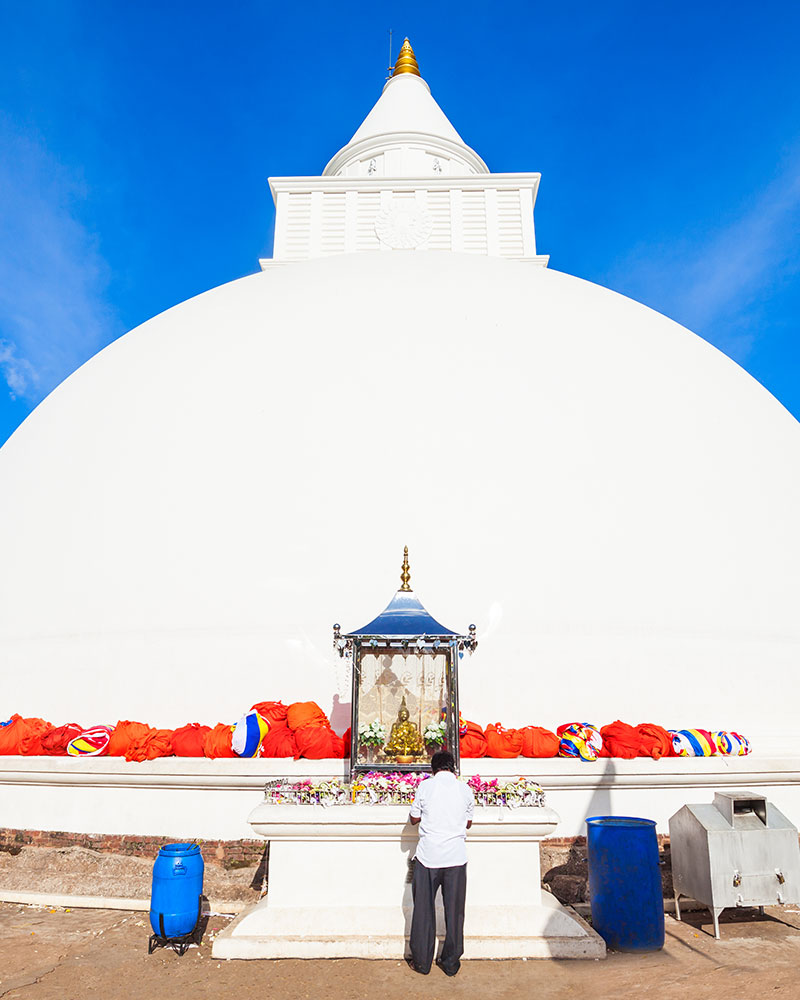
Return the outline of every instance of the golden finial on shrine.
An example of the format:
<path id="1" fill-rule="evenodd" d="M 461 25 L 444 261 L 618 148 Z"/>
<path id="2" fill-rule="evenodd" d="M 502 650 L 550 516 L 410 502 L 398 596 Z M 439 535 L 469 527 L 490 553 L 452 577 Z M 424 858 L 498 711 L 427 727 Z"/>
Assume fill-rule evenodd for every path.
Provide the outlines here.
<path id="1" fill-rule="evenodd" d="M 410 568 L 408 560 L 408 547 L 404 546 L 404 558 L 401 575 L 401 583 L 402 581 L 401 591 L 411 591 L 410 582 Z"/>
<path id="2" fill-rule="evenodd" d="M 393 68 L 392 77 L 405 73 L 409 73 L 415 75 L 420 76 L 419 66 L 408 38 L 405 38 L 396 61 Z"/>

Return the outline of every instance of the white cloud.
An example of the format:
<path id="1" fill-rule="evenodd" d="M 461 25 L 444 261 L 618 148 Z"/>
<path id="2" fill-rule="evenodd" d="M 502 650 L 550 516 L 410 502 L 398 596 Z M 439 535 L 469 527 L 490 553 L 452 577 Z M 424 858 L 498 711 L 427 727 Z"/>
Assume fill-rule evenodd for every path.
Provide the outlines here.
<path id="1" fill-rule="evenodd" d="M 708 235 L 707 240 L 681 240 L 669 246 L 639 247 L 607 274 L 605 283 L 654 307 L 700 334 L 740 362 L 747 357 L 766 321 L 764 305 L 773 290 L 789 275 L 797 272 L 800 252 L 800 155 L 794 155 L 769 185 L 755 195 L 747 211 L 739 218 Z"/>
<path id="2" fill-rule="evenodd" d="M 80 177 L 60 164 L 48 151 L 39 137 L 15 128 L 7 117 L 0 116 L 0 369 L 10 395 L 36 403 L 85 360 L 114 337 L 114 320 L 104 298 L 109 271 L 97 248 L 95 239 L 79 219 L 76 208 L 85 195 Z"/>

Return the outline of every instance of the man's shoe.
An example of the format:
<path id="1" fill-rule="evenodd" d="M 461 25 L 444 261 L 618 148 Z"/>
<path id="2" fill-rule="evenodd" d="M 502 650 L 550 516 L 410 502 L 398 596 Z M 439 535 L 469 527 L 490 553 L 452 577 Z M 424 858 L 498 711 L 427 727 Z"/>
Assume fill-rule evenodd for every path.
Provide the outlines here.
<path id="1" fill-rule="evenodd" d="M 407 957 L 406 961 L 410 969 L 418 974 L 425 975 L 429 974 L 430 970 L 431 969 L 425 970 L 417 966 L 417 965 L 411 957 Z"/>
<path id="2" fill-rule="evenodd" d="M 447 969 L 442 963 L 438 958 L 435 964 L 449 977 L 456 976 L 460 968 L 460 964 L 452 971 Z"/>

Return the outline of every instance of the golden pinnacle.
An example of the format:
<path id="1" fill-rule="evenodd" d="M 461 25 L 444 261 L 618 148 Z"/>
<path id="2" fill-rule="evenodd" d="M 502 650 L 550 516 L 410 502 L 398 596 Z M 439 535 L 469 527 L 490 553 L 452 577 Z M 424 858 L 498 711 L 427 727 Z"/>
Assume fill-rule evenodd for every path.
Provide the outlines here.
<path id="1" fill-rule="evenodd" d="M 393 69 L 392 77 L 397 76 L 404 73 L 408 73 L 420 76 L 419 66 L 408 38 L 406 38 L 403 43 Z"/>
<path id="2" fill-rule="evenodd" d="M 401 591 L 411 591 L 411 587 L 409 586 L 410 580 L 410 569 L 408 559 L 408 549 L 407 545 L 404 549 L 404 558 L 401 575 L 401 583 L 402 581 Z"/>

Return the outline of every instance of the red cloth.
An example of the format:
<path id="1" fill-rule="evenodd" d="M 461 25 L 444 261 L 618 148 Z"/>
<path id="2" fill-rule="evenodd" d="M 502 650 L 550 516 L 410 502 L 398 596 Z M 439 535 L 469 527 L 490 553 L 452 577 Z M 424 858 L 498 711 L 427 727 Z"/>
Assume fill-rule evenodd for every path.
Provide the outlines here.
<path id="1" fill-rule="evenodd" d="M 344 759 L 349 759 L 351 756 L 351 729 L 349 726 L 343 735 L 344 752 L 343 755 Z"/>
<path id="2" fill-rule="evenodd" d="M 311 759 L 317 759 L 344 758 L 344 743 L 342 738 L 338 736 L 328 727 L 317 725 L 308 725 L 294 731 L 298 750 L 296 756 Z"/>
<path id="3" fill-rule="evenodd" d="M 203 746 L 205 756 L 211 758 L 232 758 L 237 756 L 231 747 L 232 733 L 232 726 L 219 723 L 205 735 Z"/>
<path id="4" fill-rule="evenodd" d="M 204 757 L 203 743 L 205 736 L 211 731 L 210 727 L 195 723 L 190 723 L 174 731 L 172 735 L 172 744 L 174 755 L 181 757 Z"/>
<path id="5" fill-rule="evenodd" d="M 651 756 L 655 761 L 663 757 L 675 756 L 672 740 L 667 730 L 655 724 L 639 724 L 637 728 L 641 742 L 640 756 Z"/>
<path id="6" fill-rule="evenodd" d="M 519 756 L 522 750 L 523 738 L 519 730 L 513 729 L 505 729 L 500 723 L 490 724 L 486 727 L 485 734 L 488 746 L 488 756 L 496 758 L 514 758 Z"/>
<path id="7" fill-rule="evenodd" d="M 625 759 L 631 759 L 641 756 L 642 742 L 638 729 L 618 720 L 608 725 L 601 727 L 600 732 L 603 739 L 603 748 L 597 756 L 610 757 Z"/>
<path id="8" fill-rule="evenodd" d="M 276 758 L 298 757 L 299 754 L 294 734 L 285 723 L 271 725 L 262 742 L 261 751 L 261 756 Z"/>
<path id="9" fill-rule="evenodd" d="M 53 729 L 42 737 L 42 753 L 46 755 L 66 755 L 66 748 L 68 743 L 84 731 L 84 727 L 75 723 L 71 723 Z"/>
<path id="10" fill-rule="evenodd" d="M 290 729 L 294 731 L 311 726 L 329 727 L 329 721 L 326 715 L 315 702 L 294 703 L 288 707 L 286 721 Z"/>
<path id="11" fill-rule="evenodd" d="M 257 711 L 269 724 L 271 728 L 274 725 L 286 725 L 288 708 L 279 701 L 266 701 L 254 704 L 250 709 Z"/>
<path id="12" fill-rule="evenodd" d="M 556 734 L 545 728 L 532 726 L 528 726 L 519 730 L 523 738 L 522 751 L 522 756 L 533 758 L 557 757 L 560 740 Z"/>
<path id="13" fill-rule="evenodd" d="M 463 758 L 480 758 L 486 756 L 488 752 L 488 745 L 486 736 L 480 726 L 476 723 L 468 721 L 463 724 L 466 725 L 466 732 L 460 739 L 460 756 Z"/>
<path id="14" fill-rule="evenodd" d="M 0 755 L 39 755 L 43 753 L 42 746 L 42 739 L 53 727 L 42 719 L 34 718 L 24 719 L 17 714 L 13 714 L 10 724 L 0 727 Z"/>

